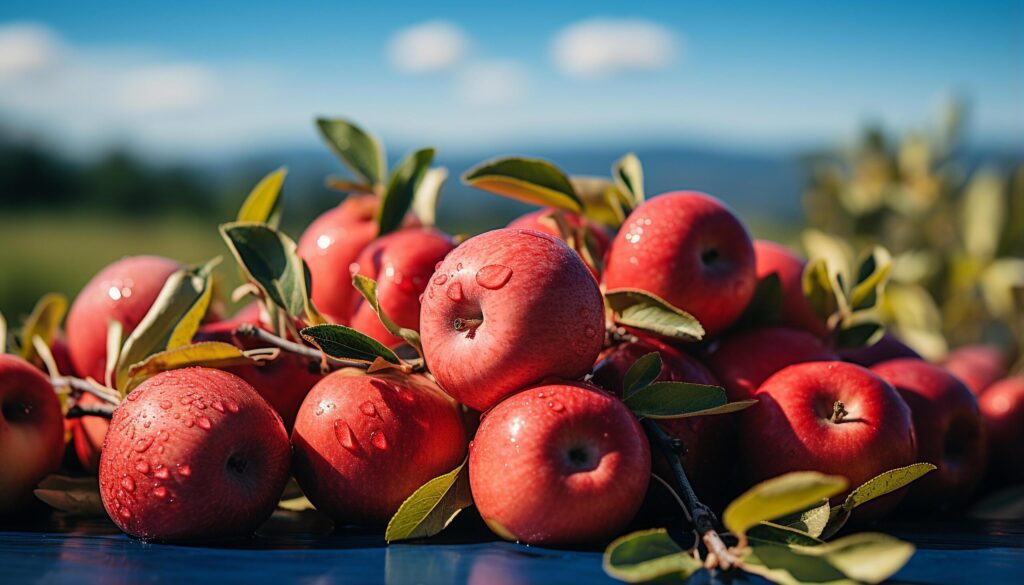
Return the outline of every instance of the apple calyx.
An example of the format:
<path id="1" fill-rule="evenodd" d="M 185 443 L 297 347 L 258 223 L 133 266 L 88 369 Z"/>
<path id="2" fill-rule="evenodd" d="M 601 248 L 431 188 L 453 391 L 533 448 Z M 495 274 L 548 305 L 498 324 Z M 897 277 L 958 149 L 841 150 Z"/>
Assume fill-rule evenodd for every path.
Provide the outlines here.
<path id="1" fill-rule="evenodd" d="M 453 322 L 453 328 L 457 331 L 467 331 L 467 338 L 472 339 L 475 335 L 475 331 L 483 322 L 483 318 L 455 318 Z"/>
<path id="2" fill-rule="evenodd" d="M 838 424 L 844 422 L 845 417 L 850 413 L 845 408 L 845 406 L 842 401 L 836 400 L 833 405 L 832 413 L 830 419 L 831 423 Z"/>

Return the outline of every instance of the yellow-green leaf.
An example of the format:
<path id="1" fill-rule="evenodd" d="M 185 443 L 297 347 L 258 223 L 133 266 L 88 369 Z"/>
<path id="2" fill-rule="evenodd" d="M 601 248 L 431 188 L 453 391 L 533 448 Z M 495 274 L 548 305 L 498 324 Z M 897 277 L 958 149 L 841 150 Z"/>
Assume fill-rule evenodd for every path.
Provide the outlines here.
<path id="1" fill-rule="evenodd" d="M 461 510 L 472 505 L 472 496 L 470 492 L 468 468 L 465 461 L 452 471 L 431 480 L 419 488 L 405 500 L 389 522 L 385 534 L 385 539 L 389 542 L 434 536 L 444 530 Z"/>
<path id="2" fill-rule="evenodd" d="M 538 159 L 508 157 L 485 162 L 469 170 L 463 177 L 463 181 L 473 187 L 541 206 L 558 208 L 580 213 L 583 209 L 583 205 L 568 178 L 563 172 L 550 162 Z"/>
<path id="3" fill-rule="evenodd" d="M 623 397 L 627 398 L 640 389 L 647 386 L 655 381 L 660 374 L 662 369 L 662 360 L 659 352 L 655 351 L 643 356 L 633 363 L 627 371 L 623 379 L 622 392 Z"/>
<path id="4" fill-rule="evenodd" d="M 121 322 L 115 319 L 109 319 L 106 340 L 106 353 L 105 376 L 103 382 L 109 387 L 115 388 L 115 381 L 122 351 L 123 335 L 123 326 Z"/>
<path id="5" fill-rule="evenodd" d="M 377 294 L 377 284 L 374 280 L 362 275 L 357 274 L 353 276 L 353 285 L 375 311 L 381 322 L 390 333 L 403 339 L 422 356 L 422 345 L 419 333 L 414 330 L 402 327 L 397 324 L 381 310 Z"/>
<path id="6" fill-rule="evenodd" d="M 412 211 L 424 226 L 436 226 L 436 209 L 443 185 L 448 177 L 448 169 L 443 167 L 437 167 L 427 170 L 414 194 L 412 202 Z"/>
<path id="7" fill-rule="evenodd" d="M 612 174 L 615 182 L 618 186 L 620 191 L 628 197 L 630 211 L 645 201 L 643 168 L 639 158 L 633 153 L 628 153 L 613 165 Z"/>
<path id="8" fill-rule="evenodd" d="M 396 364 L 402 363 L 393 351 L 374 339 L 352 328 L 339 325 L 328 325 L 324 324 L 306 328 L 301 331 L 302 337 L 328 355 L 335 358 L 352 359 L 372 363 L 379 357 Z"/>
<path id="9" fill-rule="evenodd" d="M 911 465 L 887 471 L 869 480 L 852 491 L 847 497 L 843 504 L 844 509 L 851 510 L 872 500 L 898 490 L 906 486 L 934 470 L 936 466 L 930 463 L 916 463 Z"/>
<path id="10" fill-rule="evenodd" d="M 810 534 L 793 527 L 771 522 L 762 522 L 748 529 L 746 536 L 750 542 L 772 543 L 790 545 L 816 546 L 825 542 Z"/>
<path id="11" fill-rule="evenodd" d="M 814 537 L 820 537 L 828 524 L 830 517 L 831 507 L 828 499 L 823 499 L 818 505 L 802 511 L 772 520 L 774 523 L 795 529 L 806 533 Z"/>
<path id="12" fill-rule="evenodd" d="M 50 475 L 42 480 L 34 491 L 34 495 L 40 500 L 56 510 L 73 517 L 107 517 L 102 503 L 96 476 L 76 478 L 57 475 Z"/>
<path id="13" fill-rule="evenodd" d="M 858 269 L 857 281 L 849 296 L 849 304 L 852 310 L 856 311 L 873 307 L 879 300 L 892 267 L 892 258 L 888 251 L 880 246 L 876 246 L 867 252 L 859 264 Z"/>
<path id="14" fill-rule="evenodd" d="M 615 184 L 607 178 L 586 176 L 571 176 L 569 179 L 574 191 L 582 203 L 584 216 L 598 223 L 615 227 L 620 226 L 626 217 L 626 212 L 623 208 L 624 198 Z"/>
<path id="15" fill-rule="evenodd" d="M 821 585 L 856 585 L 856 581 L 847 577 L 825 558 L 803 554 L 794 550 L 792 546 L 766 542 L 756 542 L 742 558 L 743 570 L 762 577 L 780 585 L 801 585 L 813 583 Z"/>
<path id="16" fill-rule="evenodd" d="M 386 163 L 383 149 L 377 139 L 352 122 L 342 119 L 317 118 L 316 123 L 322 137 L 334 154 L 363 181 L 373 186 L 381 185 L 386 174 Z"/>
<path id="17" fill-rule="evenodd" d="M 379 204 L 376 217 L 379 228 L 378 235 L 384 235 L 398 229 L 410 208 L 416 193 L 419 189 L 434 157 L 435 152 L 433 148 L 425 148 L 412 153 L 405 157 L 397 166 L 391 176 L 386 190 Z"/>
<path id="18" fill-rule="evenodd" d="M 287 168 L 282 167 L 267 175 L 256 185 L 247 197 L 240 209 L 237 216 L 237 221 L 248 222 L 265 223 L 275 228 L 279 226 L 282 210 L 281 190 L 287 173 Z"/>
<path id="19" fill-rule="evenodd" d="M 742 535 L 751 527 L 763 521 L 767 521 L 794 513 L 807 508 L 823 499 L 832 497 L 846 489 L 847 482 L 843 477 L 826 475 L 815 472 L 805 471 L 789 473 L 766 481 L 754 486 L 729 504 L 722 517 L 723 524 L 734 534 Z"/>
<path id="20" fill-rule="evenodd" d="M 0 311 L 0 353 L 6 352 L 7 342 L 7 323 L 5 318 Z"/>
<path id="21" fill-rule="evenodd" d="M 613 314 L 614 319 L 618 324 L 685 341 L 695 341 L 703 338 L 705 331 L 695 317 L 651 293 L 637 289 L 622 288 L 609 291 L 605 294 L 606 303 Z"/>
<path id="22" fill-rule="evenodd" d="M 672 577 L 684 580 L 704 567 L 702 563 L 681 548 L 668 534 L 664 527 L 636 532 L 617 538 L 606 548 L 603 557 L 603 566 L 606 573 L 613 578 L 630 583 L 639 583 Z"/>
<path id="23" fill-rule="evenodd" d="M 65 296 L 55 293 L 50 293 L 45 295 L 39 300 L 26 320 L 21 332 L 21 356 L 28 361 L 33 362 L 37 355 L 32 340 L 36 337 L 40 337 L 46 345 L 51 345 L 56 337 L 60 324 L 67 310 L 68 302 Z"/>
<path id="24" fill-rule="evenodd" d="M 142 361 L 131 366 L 128 372 L 129 378 L 124 391 L 128 392 L 146 379 L 160 372 L 195 366 L 214 368 L 220 368 L 237 365 L 256 364 L 276 358 L 280 350 L 273 348 L 246 351 L 232 344 L 222 342 L 206 341 L 173 348 L 153 354 Z"/>
<path id="25" fill-rule="evenodd" d="M 848 536 L 819 546 L 811 547 L 798 546 L 793 547 L 794 551 L 805 555 L 824 559 L 831 565 L 848 577 L 860 583 L 879 583 L 889 578 L 902 568 L 914 554 L 915 548 L 911 544 L 881 533 L 861 533 Z"/>

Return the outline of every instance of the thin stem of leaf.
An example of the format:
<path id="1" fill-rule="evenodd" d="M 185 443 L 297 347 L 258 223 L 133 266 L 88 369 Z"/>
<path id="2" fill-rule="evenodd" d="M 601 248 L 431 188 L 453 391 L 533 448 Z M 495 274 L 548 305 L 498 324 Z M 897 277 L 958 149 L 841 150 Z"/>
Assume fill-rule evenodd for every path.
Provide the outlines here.
<path id="1" fill-rule="evenodd" d="M 51 382 L 55 388 L 63 387 L 67 387 L 71 389 L 73 395 L 77 396 L 86 393 L 91 394 L 109 404 L 118 405 L 121 399 L 117 392 L 112 389 L 101 386 L 84 379 L 70 376 L 57 376 L 51 378 Z"/>
<path id="2" fill-rule="evenodd" d="M 244 323 L 234 330 L 234 334 L 241 337 L 250 337 L 279 348 L 283 351 L 304 357 L 317 364 L 324 364 L 331 369 L 351 367 L 365 370 L 370 366 L 368 362 L 331 357 L 314 348 L 285 339 L 249 323 Z"/>

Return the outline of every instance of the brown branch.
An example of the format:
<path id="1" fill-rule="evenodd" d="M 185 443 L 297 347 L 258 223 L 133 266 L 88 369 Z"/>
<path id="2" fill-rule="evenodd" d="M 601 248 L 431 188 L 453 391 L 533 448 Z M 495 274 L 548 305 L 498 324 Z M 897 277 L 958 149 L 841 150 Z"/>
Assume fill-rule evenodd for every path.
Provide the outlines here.
<path id="1" fill-rule="evenodd" d="M 279 348 L 283 351 L 304 357 L 315 363 L 321 364 L 333 369 L 350 367 L 366 370 L 371 365 L 363 361 L 332 357 L 317 349 L 285 339 L 249 323 L 244 323 L 234 330 L 234 335 L 242 337 L 250 337 Z"/>
<path id="2" fill-rule="evenodd" d="M 738 564 L 739 560 L 724 542 L 715 527 L 716 519 L 712 511 L 698 499 L 687 476 L 679 458 L 681 443 L 667 434 L 651 419 L 643 419 L 641 423 L 648 435 L 652 444 L 665 458 L 670 466 L 676 483 L 681 491 L 680 496 L 684 504 L 684 510 L 693 524 L 701 540 L 708 550 L 705 566 L 710 569 L 715 568 L 726 570 Z"/>
<path id="3" fill-rule="evenodd" d="M 112 405 L 105 404 L 103 405 L 76 405 L 70 408 L 64 416 L 69 419 L 87 416 L 96 416 L 108 419 L 112 418 L 114 412 L 117 408 Z"/>

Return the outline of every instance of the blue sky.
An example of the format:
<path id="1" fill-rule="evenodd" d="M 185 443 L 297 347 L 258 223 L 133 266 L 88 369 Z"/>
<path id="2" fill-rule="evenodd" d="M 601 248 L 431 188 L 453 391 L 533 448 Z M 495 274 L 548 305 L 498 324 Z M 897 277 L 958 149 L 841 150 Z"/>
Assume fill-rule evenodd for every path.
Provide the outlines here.
<path id="1" fill-rule="evenodd" d="M 0 5 L 0 124 L 87 152 L 120 141 L 158 155 L 192 155 L 313 144 L 312 115 L 335 114 L 356 118 L 392 144 L 433 144 L 453 150 L 528 145 L 663 142 L 703 143 L 748 148 L 775 149 L 848 138 L 864 120 L 877 120 L 897 128 L 923 128 L 944 97 L 954 92 L 971 98 L 973 141 L 1019 144 L 1024 133 L 1024 10 L 1021 2 L 640 2 L 392 3 L 294 2 L 56 2 L 36 0 Z"/>

